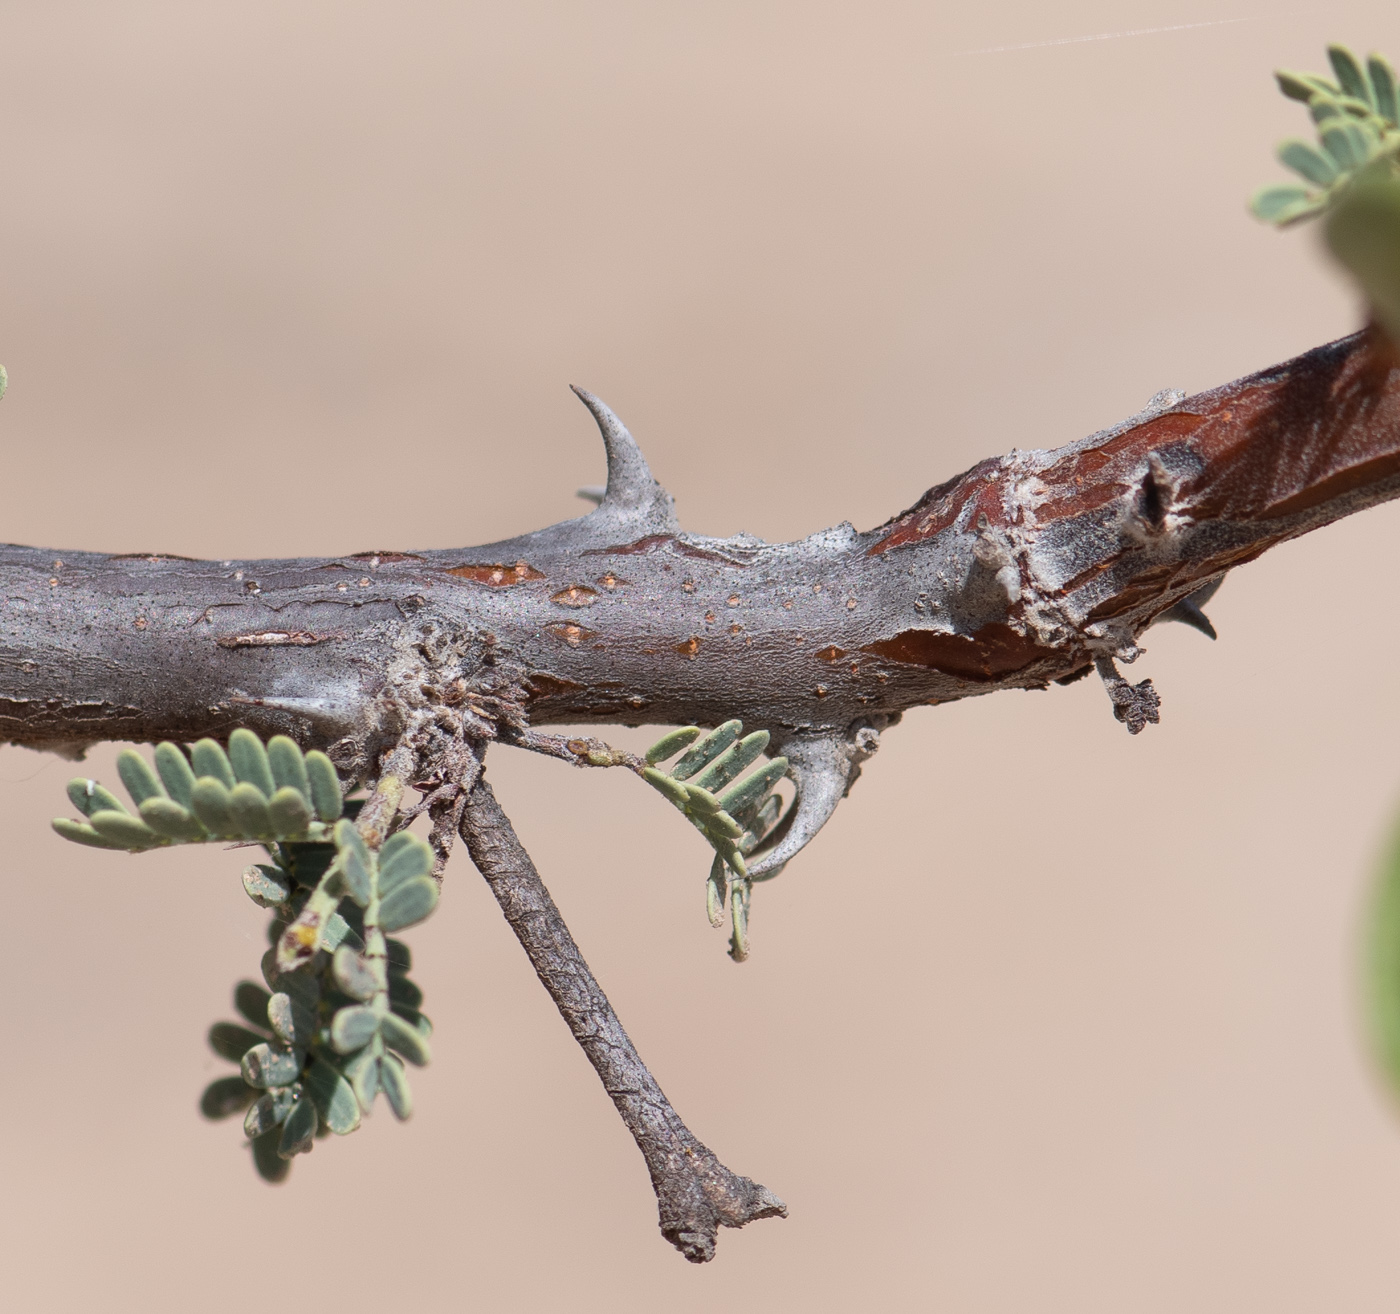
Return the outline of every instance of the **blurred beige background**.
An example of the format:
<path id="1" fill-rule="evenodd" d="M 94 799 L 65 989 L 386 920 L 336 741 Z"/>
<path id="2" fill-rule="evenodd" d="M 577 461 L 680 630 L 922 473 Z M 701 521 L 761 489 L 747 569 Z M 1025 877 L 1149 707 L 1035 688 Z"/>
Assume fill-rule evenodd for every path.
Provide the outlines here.
<path id="1" fill-rule="evenodd" d="M 819 842 L 755 900 L 752 961 L 736 967 L 704 920 L 702 844 L 632 780 L 498 752 L 489 771 L 600 978 L 664 1087 L 703 1140 L 789 1201 L 791 1218 L 724 1235 L 714 1264 L 692 1269 L 660 1241 L 642 1162 L 472 869 L 455 862 L 441 913 L 411 937 L 438 1032 L 410 1125 L 387 1117 L 301 1161 L 280 1190 L 254 1179 L 236 1123 L 204 1124 L 194 1105 L 220 1064 L 202 1042 L 239 975 L 256 975 L 264 919 L 239 890 L 237 854 L 116 856 L 66 847 L 49 832 L 69 765 L 0 749 L 7 862 L 0 974 L 7 1015 L 0 1061 L 0 1248 L 8 1310 L 222 1311 L 347 1296 L 364 1309 L 498 1310 L 1392 1311 L 1400 1284 L 1400 1119 L 1373 1081 L 1356 1023 L 1356 933 L 1374 857 L 1400 796 L 1399 507 L 1390 506 L 1279 550 L 1231 578 L 1212 607 L 1219 644 L 1177 625 L 1153 632 L 1140 665 L 1165 696 L 1163 724 L 1130 740 L 1096 682 L 915 712 L 897 729 Z M 1273 66 L 1321 67 L 1328 38 L 1400 53 L 1394 8 L 1371 0 L 1075 0 L 1059 3 L 314 3 L 84 4 L 0 4 L 0 353 L 13 381 L 0 412 L 0 537 L 56 547 L 231 557 L 470 544 L 578 514 L 573 489 L 602 478 L 602 449 L 568 382 L 595 388 L 633 427 L 692 530 L 793 538 L 847 517 L 868 528 L 985 454 L 1063 442 L 1129 414 L 1159 388 L 1214 386 L 1351 330 L 1356 310 L 1305 232 L 1276 236 L 1244 215 L 1248 191 L 1281 175 L 1269 152 L 1305 122 L 1271 87 Z M 1163 26 L 1180 30 L 1069 44 L 1025 44 Z"/>

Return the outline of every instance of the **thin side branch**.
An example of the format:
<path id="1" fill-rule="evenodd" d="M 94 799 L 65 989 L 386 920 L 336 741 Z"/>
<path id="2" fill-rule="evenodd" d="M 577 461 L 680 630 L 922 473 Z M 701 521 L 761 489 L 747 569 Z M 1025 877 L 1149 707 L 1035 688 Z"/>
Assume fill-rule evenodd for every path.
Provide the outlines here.
<path id="1" fill-rule="evenodd" d="M 471 857 L 482 874 L 550 996 L 598 1074 L 645 1159 L 658 1201 L 660 1230 L 690 1262 L 706 1262 L 714 1256 L 719 1226 L 739 1228 L 756 1219 L 786 1216 L 786 1205 L 767 1188 L 732 1172 L 688 1130 L 644 1064 L 590 970 L 537 871 L 484 778 L 471 790 L 462 818 L 461 833 Z"/>

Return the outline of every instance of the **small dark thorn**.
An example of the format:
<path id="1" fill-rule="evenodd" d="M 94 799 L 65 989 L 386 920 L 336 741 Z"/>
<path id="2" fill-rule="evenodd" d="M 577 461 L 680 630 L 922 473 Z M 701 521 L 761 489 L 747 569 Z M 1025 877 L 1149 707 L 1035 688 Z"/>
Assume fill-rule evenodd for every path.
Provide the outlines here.
<path id="1" fill-rule="evenodd" d="M 1202 633 L 1212 640 L 1216 640 L 1218 636 L 1213 624 L 1197 604 L 1189 597 L 1180 601 L 1159 616 L 1158 620 L 1175 621 L 1188 625 Z"/>

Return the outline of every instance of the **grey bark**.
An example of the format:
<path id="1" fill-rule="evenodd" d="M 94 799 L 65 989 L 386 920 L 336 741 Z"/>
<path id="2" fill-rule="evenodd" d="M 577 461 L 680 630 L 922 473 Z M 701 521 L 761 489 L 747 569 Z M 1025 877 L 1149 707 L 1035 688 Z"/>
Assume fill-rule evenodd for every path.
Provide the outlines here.
<path id="1" fill-rule="evenodd" d="M 1100 671 L 1114 712 L 1135 734 L 1160 716 L 1151 681 L 1129 684 L 1117 667 L 1141 656 L 1140 636 L 1157 620 L 1181 620 L 1214 636 L 1200 607 L 1226 572 L 1279 543 L 1400 494 L 1400 368 L 1392 347 L 1369 330 L 1192 399 L 1165 392 L 1125 423 L 1054 451 L 1011 451 L 931 490 L 907 512 L 863 534 L 846 523 L 795 543 L 768 544 L 745 534 L 722 540 L 685 533 L 628 432 L 601 402 L 580 392 L 605 437 L 609 484 L 598 508 L 581 518 L 484 547 L 295 560 L 209 562 L 0 546 L 0 740 L 77 756 L 97 740 L 187 741 L 244 726 L 326 749 L 349 780 L 388 770 L 421 790 L 441 868 L 458 825 L 525 949 L 638 1141 L 658 1190 L 663 1231 L 693 1259 L 710 1256 L 716 1228 L 783 1211 L 775 1196 L 726 1170 L 682 1125 L 636 1055 L 485 784 L 474 785 L 475 746 L 496 738 L 586 762 L 592 743 L 543 737 L 534 727 L 551 723 L 714 724 L 737 716 L 789 758 L 798 799 L 748 865 L 754 876 L 772 875 L 821 829 L 887 728 L 908 708 L 1008 689 L 1042 688 Z"/>
<path id="2" fill-rule="evenodd" d="M 580 952 L 544 884 L 484 778 L 469 793 L 460 829 L 469 851 L 550 996 L 597 1073 L 644 1157 L 658 1201 L 660 1231 L 690 1261 L 700 1263 L 713 1258 L 719 1226 L 738 1228 L 763 1217 L 786 1216 L 786 1206 L 773 1192 L 729 1170 L 689 1131 L 643 1063 Z"/>

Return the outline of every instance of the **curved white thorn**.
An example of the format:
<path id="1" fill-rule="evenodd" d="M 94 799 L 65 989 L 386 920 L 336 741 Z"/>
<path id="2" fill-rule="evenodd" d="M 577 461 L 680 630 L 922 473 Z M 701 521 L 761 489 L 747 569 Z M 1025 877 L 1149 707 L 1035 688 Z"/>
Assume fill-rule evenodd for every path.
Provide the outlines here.
<path id="1" fill-rule="evenodd" d="M 861 763 L 879 747 L 879 730 L 887 721 L 880 717 L 878 725 L 865 720 L 857 723 L 844 732 L 794 736 L 782 744 L 781 751 L 789 760 L 789 774 L 798 789 L 790 820 L 783 820 L 776 844 L 766 852 L 762 850 L 747 865 L 752 878 L 764 879 L 773 877 L 821 830 L 860 775 Z"/>
<path id="2" fill-rule="evenodd" d="M 673 499 L 655 479 L 634 438 L 608 406 L 588 391 L 571 384 L 571 389 L 590 411 L 598 425 L 605 444 L 607 464 L 607 485 L 596 513 L 621 521 L 634 521 L 656 532 L 678 533 L 680 527 L 675 515 Z"/>

